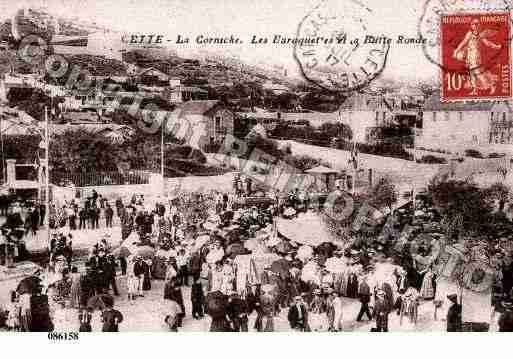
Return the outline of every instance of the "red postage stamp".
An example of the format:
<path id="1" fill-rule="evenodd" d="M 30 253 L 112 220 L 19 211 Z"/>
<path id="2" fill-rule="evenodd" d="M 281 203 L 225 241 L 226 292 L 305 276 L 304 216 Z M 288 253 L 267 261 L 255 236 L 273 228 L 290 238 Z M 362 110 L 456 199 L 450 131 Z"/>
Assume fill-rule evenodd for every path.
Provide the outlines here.
<path id="1" fill-rule="evenodd" d="M 510 52 L 511 30 L 510 14 L 507 10 L 498 12 L 476 13 L 461 13 L 442 16 L 440 26 L 441 54 L 441 100 L 446 102 L 468 100 L 498 100 L 511 98 L 511 56 Z"/>

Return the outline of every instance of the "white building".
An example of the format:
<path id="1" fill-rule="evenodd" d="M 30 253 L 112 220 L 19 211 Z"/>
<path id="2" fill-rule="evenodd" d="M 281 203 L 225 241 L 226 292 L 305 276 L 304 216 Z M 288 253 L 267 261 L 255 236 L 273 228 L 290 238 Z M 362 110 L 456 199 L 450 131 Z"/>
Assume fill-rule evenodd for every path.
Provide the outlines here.
<path id="1" fill-rule="evenodd" d="M 436 93 L 426 101 L 423 113 L 422 130 L 418 132 L 416 146 L 428 149 L 438 149 L 461 152 L 466 149 L 487 146 L 490 142 L 490 126 L 493 116 L 498 116 L 502 116 L 503 108 L 496 105 L 497 115 L 493 111 L 494 105 L 489 102 L 459 103 L 440 103 L 439 93 Z"/>

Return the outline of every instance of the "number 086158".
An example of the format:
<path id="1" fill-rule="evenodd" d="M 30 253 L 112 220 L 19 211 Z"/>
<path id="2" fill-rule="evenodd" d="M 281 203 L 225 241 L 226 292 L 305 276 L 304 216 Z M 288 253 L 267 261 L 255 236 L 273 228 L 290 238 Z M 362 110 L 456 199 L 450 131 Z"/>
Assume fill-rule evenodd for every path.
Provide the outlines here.
<path id="1" fill-rule="evenodd" d="M 79 333 L 77 332 L 49 332 L 48 335 L 48 339 L 54 341 L 65 341 L 78 340 L 79 338 Z"/>

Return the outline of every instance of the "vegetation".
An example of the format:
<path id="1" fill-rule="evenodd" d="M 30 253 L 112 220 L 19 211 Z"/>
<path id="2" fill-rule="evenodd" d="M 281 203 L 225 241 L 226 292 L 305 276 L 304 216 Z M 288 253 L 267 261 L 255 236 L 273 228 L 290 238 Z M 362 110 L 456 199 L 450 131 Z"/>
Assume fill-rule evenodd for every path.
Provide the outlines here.
<path id="1" fill-rule="evenodd" d="M 465 151 L 465 156 L 482 159 L 484 157 L 480 151 L 473 149 L 468 149 L 466 150 Z"/>
<path id="2" fill-rule="evenodd" d="M 444 219 L 443 224 L 447 232 L 453 237 L 465 238 L 485 236 L 489 239 L 493 239 L 497 236 L 503 222 L 503 216 L 504 205 L 510 194 L 509 188 L 500 183 L 495 184 L 487 188 L 479 188 L 475 183 L 468 181 L 449 179 L 447 175 L 437 176 L 431 180 L 428 186 L 428 195 L 431 200 Z"/>
<path id="3" fill-rule="evenodd" d="M 395 186 L 391 180 L 391 179 L 387 177 L 383 177 L 377 184 L 373 186 L 369 193 L 368 198 L 369 204 L 379 209 L 387 207 L 390 211 L 395 202 L 397 201 L 397 194 Z"/>
<path id="4" fill-rule="evenodd" d="M 417 158 L 417 163 L 434 164 L 445 164 L 448 162 L 447 161 L 444 157 L 440 157 L 432 155 L 425 155 L 418 159 Z"/>

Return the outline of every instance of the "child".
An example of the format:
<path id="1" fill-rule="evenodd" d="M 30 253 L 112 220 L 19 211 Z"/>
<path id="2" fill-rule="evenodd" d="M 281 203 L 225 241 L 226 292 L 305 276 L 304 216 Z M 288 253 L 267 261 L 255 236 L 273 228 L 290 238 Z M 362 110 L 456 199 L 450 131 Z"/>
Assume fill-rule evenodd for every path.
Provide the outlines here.
<path id="1" fill-rule="evenodd" d="M 19 323 L 20 313 L 20 309 L 21 309 L 16 292 L 15 291 L 11 291 L 11 301 L 8 310 L 7 326 L 9 330 L 15 331 L 19 331 L 20 327 L 20 321 Z"/>
<path id="2" fill-rule="evenodd" d="M 136 278 L 132 271 L 128 274 L 127 281 L 127 285 L 128 299 L 131 304 L 133 304 L 133 302 L 137 296 L 138 291 L 139 281 L 137 277 Z"/>
<path id="3" fill-rule="evenodd" d="M 92 332 L 91 322 L 92 316 L 92 312 L 93 312 L 92 308 L 88 307 L 89 308 L 85 309 L 84 308 L 80 310 L 78 318 L 80 323 L 79 332 Z"/>
<path id="4" fill-rule="evenodd" d="M 192 285 L 191 292 L 192 314 L 193 318 L 196 319 L 202 318 L 203 316 L 204 296 L 202 284 L 199 279 L 200 278 L 195 278 L 194 282 Z"/>

